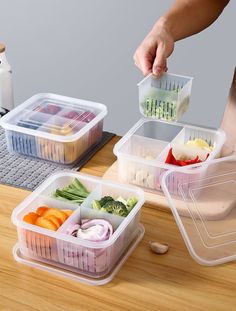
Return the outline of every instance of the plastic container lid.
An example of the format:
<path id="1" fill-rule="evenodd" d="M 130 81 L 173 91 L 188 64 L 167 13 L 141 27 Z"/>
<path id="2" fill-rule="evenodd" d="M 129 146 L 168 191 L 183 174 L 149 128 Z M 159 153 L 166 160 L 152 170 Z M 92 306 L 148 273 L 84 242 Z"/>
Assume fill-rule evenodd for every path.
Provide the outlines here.
<path id="1" fill-rule="evenodd" d="M 102 120 L 107 113 L 107 109 L 105 105 L 88 101 L 76 99 L 54 94 L 46 93 L 42 93 L 33 96 L 22 104 L 17 107 L 6 115 L 0 120 L 0 125 L 5 129 L 57 141 L 64 142 L 70 142 L 78 139 L 101 120 Z"/>
<path id="2" fill-rule="evenodd" d="M 161 182 L 162 188 L 168 200 L 169 204 L 187 247 L 192 257 L 199 263 L 205 265 L 215 265 L 231 261 L 236 259 L 236 156 L 232 156 L 219 159 L 206 163 L 200 167 L 182 169 L 182 172 L 174 170 L 170 170 L 163 174 Z M 178 180 L 178 193 L 173 195 L 169 186 L 171 180 Z"/>

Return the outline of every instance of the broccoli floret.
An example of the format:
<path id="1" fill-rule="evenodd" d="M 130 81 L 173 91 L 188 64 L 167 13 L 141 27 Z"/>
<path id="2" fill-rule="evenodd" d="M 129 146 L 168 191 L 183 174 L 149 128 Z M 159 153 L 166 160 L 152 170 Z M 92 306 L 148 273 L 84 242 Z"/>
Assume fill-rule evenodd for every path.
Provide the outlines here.
<path id="1" fill-rule="evenodd" d="M 126 207 L 122 202 L 116 201 L 113 200 L 106 203 L 103 207 L 103 209 L 110 213 L 114 213 L 113 214 L 125 217 L 128 215 L 128 211 Z"/>
<path id="2" fill-rule="evenodd" d="M 111 196 L 110 196 L 105 196 L 102 198 L 101 199 L 99 202 L 102 208 L 107 202 L 115 201 L 114 200 Z"/>
<path id="3" fill-rule="evenodd" d="M 112 206 L 105 206 L 101 208 L 100 211 L 108 213 L 113 213 L 113 209 Z"/>
<path id="4" fill-rule="evenodd" d="M 100 202 L 97 200 L 93 200 L 92 203 L 92 208 L 98 210 L 102 209 L 101 208 Z"/>
<path id="5" fill-rule="evenodd" d="M 132 197 L 128 199 L 127 202 L 127 209 L 129 213 L 137 203 L 138 201 L 138 199 L 136 197 Z"/>
<path id="6" fill-rule="evenodd" d="M 119 196 L 115 201 L 117 201 L 121 202 L 126 206 L 127 206 L 127 202 L 123 197 Z"/>

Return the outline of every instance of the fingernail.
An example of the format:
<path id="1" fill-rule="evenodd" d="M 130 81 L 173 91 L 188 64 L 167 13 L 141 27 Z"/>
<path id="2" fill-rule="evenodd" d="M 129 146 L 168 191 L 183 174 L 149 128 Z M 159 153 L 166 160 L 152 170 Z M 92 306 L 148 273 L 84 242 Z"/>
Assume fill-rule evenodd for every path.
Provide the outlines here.
<path id="1" fill-rule="evenodd" d="M 154 71 L 153 74 L 157 77 L 161 76 L 161 72 L 159 71 Z"/>

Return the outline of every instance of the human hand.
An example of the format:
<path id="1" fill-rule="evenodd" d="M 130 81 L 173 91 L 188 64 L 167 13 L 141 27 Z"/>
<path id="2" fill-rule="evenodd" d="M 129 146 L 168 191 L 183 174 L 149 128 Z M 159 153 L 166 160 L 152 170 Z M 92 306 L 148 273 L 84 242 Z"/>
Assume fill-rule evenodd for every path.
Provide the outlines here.
<path id="1" fill-rule="evenodd" d="M 233 79 L 230 90 L 229 95 L 224 114 L 223 120 L 221 125 L 221 129 L 225 130 L 226 136 L 226 141 L 223 147 L 221 156 L 226 156 L 234 154 L 236 155 L 236 132 L 235 128 L 236 112 L 236 69 L 235 67 Z"/>
<path id="2" fill-rule="evenodd" d="M 167 71 L 167 58 L 170 56 L 174 49 L 174 40 L 170 32 L 166 26 L 161 23 L 157 22 L 157 23 L 143 41 L 136 51 L 134 55 L 134 60 L 135 64 L 142 72 L 145 75 L 152 73 L 157 76 L 161 75 Z"/>

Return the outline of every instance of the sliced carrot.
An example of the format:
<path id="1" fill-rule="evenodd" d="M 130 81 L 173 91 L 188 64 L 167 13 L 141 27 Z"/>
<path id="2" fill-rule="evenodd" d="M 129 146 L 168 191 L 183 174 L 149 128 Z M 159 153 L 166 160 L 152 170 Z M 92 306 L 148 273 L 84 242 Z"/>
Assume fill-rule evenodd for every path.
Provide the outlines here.
<path id="1" fill-rule="evenodd" d="M 57 227 L 57 230 L 62 224 L 62 223 L 60 219 L 53 215 L 49 215 L 45 217 L 47 219 L 53 222 Z"/>
<path id="2" fill-rule="evenodd" d="M 36 221 L 39 216 L 37 216 L 39 215 L 33 212 L 31 212 L 29 213 L 23 217 L 23 220 L 28 223 L 33 224 L 35 224 Z"/>
<path id="3" fill-rule="evenodd" d="M 62 210 L 62 212 L 64 212 L 67 216 L 68 217 L 72 215 L 73 213 L 73 211 L 71 210 Z"/>
<path id="4" fill-rule="evenodd" d="M 40 216 L 42 216 L 45 211 L 49 209 L 49 207 L 45 206 L 41 206 L 37 208 L 36 213 Z"/>
<path id="5" fill-rule="evenodd" d="M 64 222 L 67 218 L 67 215 L 62 211 L 55 208 L 50 208 L 46 210 L 45 211 L 42 215 L 44 217 L 46 217 L 50 215 L 53 215 L 58 218 L 62 221 L 63 224 Z"/>
<path id="6" fill-rule="evenodd" d="M 41 217 L 38 217 L 35 223 L 35 225 L 51 230 L 55 231 L 57 230 L 57 226 L 50 220 L 44 217 L 40 216 Z"/>

